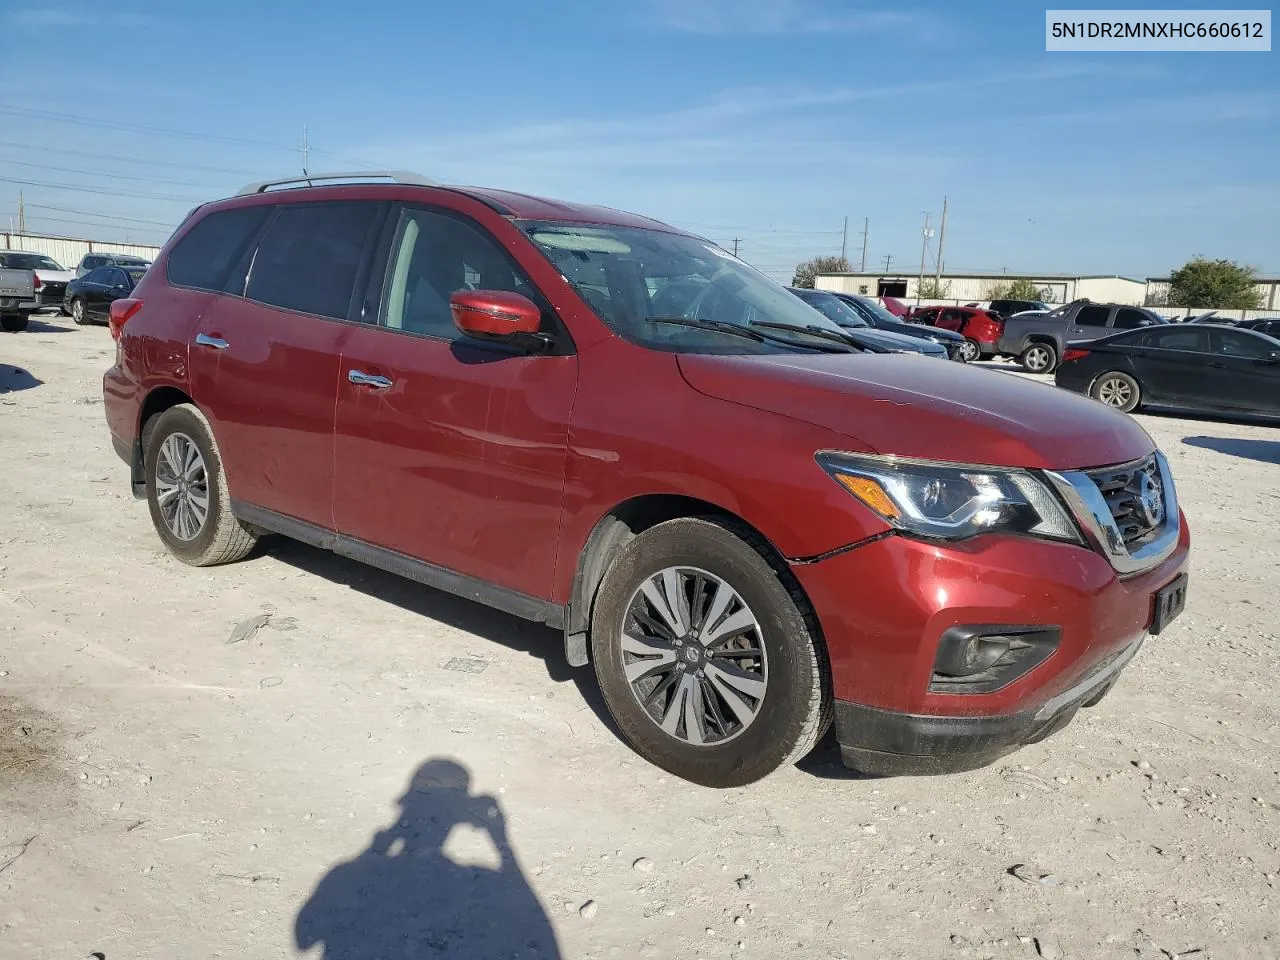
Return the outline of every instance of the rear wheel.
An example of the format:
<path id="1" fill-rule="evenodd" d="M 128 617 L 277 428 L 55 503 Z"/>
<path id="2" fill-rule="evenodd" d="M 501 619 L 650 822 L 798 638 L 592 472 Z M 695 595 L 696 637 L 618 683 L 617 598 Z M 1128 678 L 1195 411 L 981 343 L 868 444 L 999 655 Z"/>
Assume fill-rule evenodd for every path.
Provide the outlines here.
<path id="1" fill-rule="evenodd" d="M 784 584 L 786 569 L 769 559 L 769 547 L 747 528 L 713 518 L 684 518 L 656 525 L 626 544 L 605 573 L 592 614 L 591 641 L 597 675 L 608 708 L 629 743 L 648 760 L 682 778 L 710 787 L 734 787 L 753 782 L 809 752 L 831 721 L 827 664 L 797 586 Z"/>
<path id="2" fill-rule="evenodd" d="M 974 340 L 966 338 L 960 348 L 960 357 L 965 362 L 973 362 L 981 359 L 982 352 L 980 344 Z"/>
<path id="3" fill-rule="evenodd" d="M 232 514 L 219 452 L 209 422 L 194 404 L 180 404 L 161 413 L 153 429 L 148 426 L 145 459 L 146 492 L 153 524 L 169 551 L 184 562 L 196 566 L 209 566 L 239 560 L 249 553 L 256 541 L 256 535 L 238 521 Z"/>
<path id="4" fill-rule="evenodd" d="M 6 332 L 20 332 L 26 330 L 29 322 L 29 316 L 24 314 L 9 314 L 0 316 L 0 329 Z"/>
<path id="5" fill-rule="evenodd" d="M 70 314 L 75 324 L 82 325 L 86 322 L 84 303 L 81 298 L 77 297 L 71 301 L 71 309 Z"/>
<path id="6" fill-rule="evenodd" d="M 1127 413 L 1136 410 L 1141 401 L 1141 388 L 1137 381 L 1128 374 L 1116 370 L 1101 375 L 1095 380 L 1090 392 L 1094 398 L 1107 405 Z"/>
<path id="7" fill-rule="evenodd" d="M 1057 351 L 1052 345 L 1044 343 L 1033 343 L 1024 350 L 1021 356 L 1021 363 L 1028 372 L 1039 374 L 1045 374 L 1053 372 L 1058 363 Z"/>

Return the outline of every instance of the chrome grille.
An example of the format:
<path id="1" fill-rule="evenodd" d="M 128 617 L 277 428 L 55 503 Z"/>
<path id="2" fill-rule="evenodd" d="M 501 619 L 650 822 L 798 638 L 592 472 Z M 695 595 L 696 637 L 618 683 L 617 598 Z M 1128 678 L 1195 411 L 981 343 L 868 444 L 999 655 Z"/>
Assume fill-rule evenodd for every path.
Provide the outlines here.
<path id="1" fill-rule="evenodd" d="M 1131 549 L 1147 543 L 1159 533 L 1165 519 L 1165 493 L 1160 472 L 1154 455 L 1137 463 L 1087 472 L 1096 485 L 1107 505 L 1125 546 Z"/>

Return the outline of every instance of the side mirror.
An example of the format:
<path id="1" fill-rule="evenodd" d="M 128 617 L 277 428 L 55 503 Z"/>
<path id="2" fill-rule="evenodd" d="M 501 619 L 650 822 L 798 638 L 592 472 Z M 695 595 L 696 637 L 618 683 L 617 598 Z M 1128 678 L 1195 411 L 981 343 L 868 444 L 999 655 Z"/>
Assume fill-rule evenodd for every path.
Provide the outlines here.
<path id="1" fill-rule="evenodd" d="M 450 296 L 450 307 L 455 325 L 463 334 L 481 339 L 526 340 L 537 335 L 541 324 L 541 312 L 537 305 L 521 294 L 491 290 L 459 290 Z"/>

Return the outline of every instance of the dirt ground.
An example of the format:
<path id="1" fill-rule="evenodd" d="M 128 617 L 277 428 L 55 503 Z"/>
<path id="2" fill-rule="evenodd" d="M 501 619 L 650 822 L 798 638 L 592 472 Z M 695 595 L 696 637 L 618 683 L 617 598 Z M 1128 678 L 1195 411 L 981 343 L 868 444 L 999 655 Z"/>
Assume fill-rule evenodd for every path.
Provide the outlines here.
<path id="1" fill-rule="evenodd" d="M 165 554 L 108 441 L 99 380 L 114 353 L 108 330 L 45 317 L 24 334 L 0 336 L 0 957 L 8 958 L 279 958 L 301 953 L 341 960 L 416 957 L 713 958 L 1260 958 L 1280 956 L 1280 762 L 1276 683 L 1280 628 L 1280 432 L 1272 426 L 1158 416 L 1138 417 L 1170 456 L 1195 540 L 1189 608 L 1176 624 L 1145 647 L 1112 694 L 1058 735 L 979 772 L 941 778 L 868 780 L 846 776 L 829 741 L 803 763 L 748 788 L 716 792 L 675 780 L 637 758 L 610 729 L 589 672 L 564 667 L 558 634 L 283 539 L 265 542 L 247 562 L 208 570 L 189 569 Z"/>

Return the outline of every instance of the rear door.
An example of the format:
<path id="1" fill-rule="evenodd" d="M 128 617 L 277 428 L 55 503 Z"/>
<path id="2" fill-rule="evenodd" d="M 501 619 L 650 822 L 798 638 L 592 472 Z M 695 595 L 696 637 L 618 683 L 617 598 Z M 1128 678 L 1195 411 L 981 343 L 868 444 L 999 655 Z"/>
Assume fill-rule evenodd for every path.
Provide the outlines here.
<path id="1" fill-rule="evenodd" d="M 1112 312 L 1110 307 L 1099 305 L 1086 304 L 1079 308 L 1075 315 L 1071 320 L 1067 333 L 1067 342 L 1091 340 L 1106 335 Z"/>
<path id="2" fill-rule="evenodd" d="M 1145 397 L 1152 402 L 1176 405 L 1206 405 L 1205 394 L 1223 390 L 1222 369 L 1210 367 L 1208 330 L 1198 326 L 1171 325 L 1152 329 L 1142 336 L 1146 348 L 1134 352 L 1133 357 Z"/>
<path id="3" fill-rule="evenodd" d="M 934 322 L 937 327 L 954 331 L 958 333 L 962 333 L 970 315 L 968 311 L 958 308 L 947 308 L 939 311 Z"/>
<path id="4" fill-rule="evenodd" d="M 577 359 L 551 308 L 511 257 L 482 225 L 444 207 L 404 206 L 388 221 L 386 267 L 367 300 L 377 306 L 378 324 L 354 330 L 342 349 L 336 418 L 334 518 L 339 533 L 531 596 L 550 598 L 561 512 L 570 415 L 577 384 Z M 558 346 L 551 354 L 530 354 L 499 343 L 485 343 L 464 337 L 453 324 L 448 297 L 463 288 L 519 292 L 543 306 L 544 330 L 556 334 Z"/>
<path id="5" fill-rule="evenodd" d="M 1210 330 L 1209 338 L 1212 355 L 1209 361 L 1211 367 L 1226 374 L 1222 381 L 1221 404 L 1245 411 L 1268 415 L 1280 413 L 1280 366 L 1273 357 L 1274 343 L 1263 336 L 1246 331 L 1224 328 Z"/>
<path id="6" fill-rule="evenodd" d="M 358 275 L 368 269 L 369 241 L 387 205 L 369 201 L 288 203 L 275 207 L 259 239 L 228 280 L 229 295 L 215 299 L 200 320 L 190 354 L 194 397 L 213 422 L 232 500 L 332 529 L 333 421 L 342 343 L 356 326 L 349 320 Z"/>

